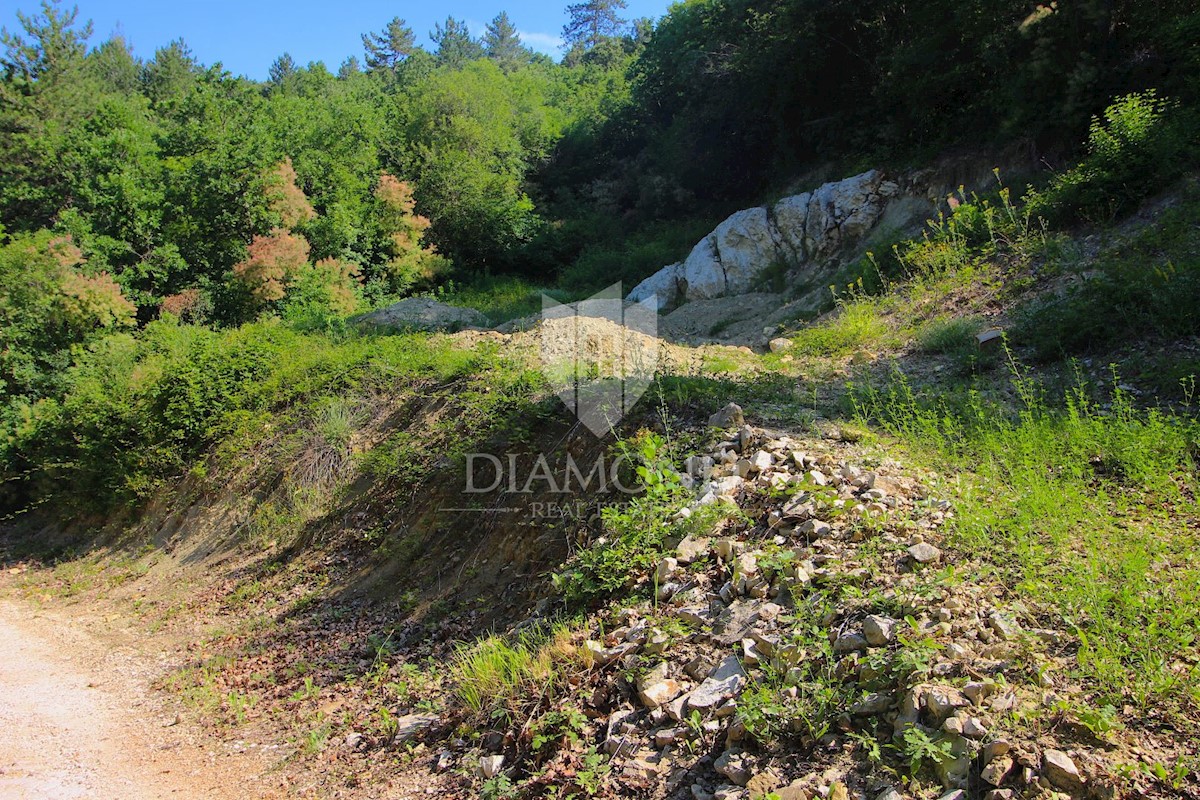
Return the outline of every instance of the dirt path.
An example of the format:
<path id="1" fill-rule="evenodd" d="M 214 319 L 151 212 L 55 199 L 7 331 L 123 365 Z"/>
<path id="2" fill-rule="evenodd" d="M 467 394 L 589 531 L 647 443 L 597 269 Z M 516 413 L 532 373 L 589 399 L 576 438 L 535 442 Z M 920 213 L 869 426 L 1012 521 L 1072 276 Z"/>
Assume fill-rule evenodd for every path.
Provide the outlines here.
<path id="1" fill-rule="evenodd" d="M 0 600 L 0 800 L 86 800 L 181 798 L 208 800 L 281 797 L 277 780 L 263 778 L 271 760 L 258 753 L 240 752 L 213 743 L 178 724 L 149 685 L 155 671 L 153 659 L 130 648 L 100 642 L 70 618 Z"/>

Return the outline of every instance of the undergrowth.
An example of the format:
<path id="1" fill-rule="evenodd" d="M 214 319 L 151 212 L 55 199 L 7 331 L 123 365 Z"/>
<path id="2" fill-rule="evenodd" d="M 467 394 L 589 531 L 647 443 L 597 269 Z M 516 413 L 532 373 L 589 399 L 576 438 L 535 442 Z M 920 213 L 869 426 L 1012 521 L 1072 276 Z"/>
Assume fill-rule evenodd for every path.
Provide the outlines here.
<path id="1" fill-rule="evenodd" d="M 984 560 L 1016 592 L 1053 611 L 1078 637 L 1080 678 L 1105 701 L 1181 711 L 1200 700 L 1195 681 L 1200 624 L 1193 611 L 1200 600 L 1200 569 L 1193 558 L 1198 508 L 1196 470 L 1200 447 L 1200 426 L 1190 414 L 1137 410 L 1128 394 L 1116 388 L 1102 405 L 1082 381 L 1059 402 L 1052 402 L 1039 385 L 1017 367 L 1013 379 L 1020 406 L 1011 411 L 973 391 L 953 399 L 924 396 L 900 374 L 886 385 L 861 389 L 856 397 L 859 419 L 877 424 L 944 472 L 955 475 L 958 499 L 952 545 Z"/>

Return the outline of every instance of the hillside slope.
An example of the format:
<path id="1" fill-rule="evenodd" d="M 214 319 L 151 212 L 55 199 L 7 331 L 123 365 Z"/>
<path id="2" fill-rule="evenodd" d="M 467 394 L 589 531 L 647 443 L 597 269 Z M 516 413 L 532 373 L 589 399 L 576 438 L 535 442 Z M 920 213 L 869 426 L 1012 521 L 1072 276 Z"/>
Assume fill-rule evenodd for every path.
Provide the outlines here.
<path id="1" fill-rule="evenodd" d="M 277 746 L 294 791 L 322 796 L 652 797 L 969 796 L 1185 796 L 1196 791 L 1196 470 L 1200 433 L 1190 411 L 1197 351 L 1198 195 L 1189 179 L 1119 226 L 1052 233 L 1015 210 L 1009 199 L 958 198 L 956 214 L 876 264 L 878 282 L 858 281 L 821 320 L 781 325 L 773 353 L 737 347 L 666 345 L 655 386 L 608 440 L 598 440 L 572 419 L 536 370 L 537 332 L 369 336 L 330 341 L 266 326 L 222 335 L 164 325 L 122 360 L 82 370 L 64 417 L 41 420 L 42 447 L 61 453 L 57 424 L 83 449 L 25 485 L 78 508 L 67 527 L 46 509 L 21 517 L 5 538 L 11 596 L 65 610 L 87 603 L 120 615 L 153 636 L 186 643 L 186 666 L 165 669 L 158 679 L 214 737 Z M 182 478 L 163 457 L 164 420 L 193 418 L 210 401 L 167 392 L 191 366 L 235 358 L 254 362 L 230 380 L 213 442 Z M 634 497 L 577 482 L 561 492 L 569 467 L 624 457 Z M 471 453 L 495 456 L 521 479 L 472 494 L 466 482 Z M 131 507 L 86 506 L 81 487 L 142 499 Z M 140 438 L 132 449 L 90 419 L 119 419 Z M 542 455 L 551 478 L 527 481 Z"/>

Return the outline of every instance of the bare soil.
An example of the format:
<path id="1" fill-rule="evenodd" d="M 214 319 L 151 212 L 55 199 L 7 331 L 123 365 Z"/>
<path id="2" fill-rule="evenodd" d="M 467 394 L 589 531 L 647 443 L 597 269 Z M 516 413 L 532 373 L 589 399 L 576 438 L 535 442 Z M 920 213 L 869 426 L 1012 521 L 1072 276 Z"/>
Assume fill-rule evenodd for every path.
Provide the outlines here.
<path id="1" fill-rule="evenodd" d="M 29 601 L 5 600 L 0 601 L 0 797 L 4 800 L 46 800 L 194 798 L 198 800 L 284 797 L 281 776 L 270 772 L 273 759 L 265 751 L 217 743 L 182 722 L 166 697 L 150 688 L 155 678 L 166 669 L 167 654 L 151 654 L 137 639 L 107 621 L 40 610 Z"/>

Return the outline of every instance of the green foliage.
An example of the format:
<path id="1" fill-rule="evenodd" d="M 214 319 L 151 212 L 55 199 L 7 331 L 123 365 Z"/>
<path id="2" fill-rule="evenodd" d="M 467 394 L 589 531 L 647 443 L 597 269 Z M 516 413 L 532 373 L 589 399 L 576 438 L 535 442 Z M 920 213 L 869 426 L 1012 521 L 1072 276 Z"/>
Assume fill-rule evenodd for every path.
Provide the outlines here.
<path id="1" fill-rule="evenodd" d="M 1200 634 L 1193 609 L 1197 601 L 1196 570 L 1186 555 L 1192 534 L 1177 522 L 1196 513 L 1194 494 L 1196 446 L 1200 433 L 1193 419 L 1158 411 L 1137 412 L 1124 392 L 1113 389 L 1106 408 L 1091 399 L 1088 387 L 1082 383 L 1054 407 L 1039 386 L 1018 373 L 1013 384 L 1021 406 L 1013 414 L 973 393 L 956 400 L 923 398 L 902 378 L 883 388 L 863 390 L 857 403 L 863 419 L 876 422 L 938 464 L 971 475 L 957 507 L 953 545 L 988 560 L 1010 586 L 1057 610 L 1076 630 L 1080 644 L 1077 656 L 1080 674 L 1101 691 L 1101 702 L 1162 703 L 1167 709 L 1187 701 L 1189 677 L 1173 668 L 1177 655 L 1193 646 Z"/>
<path id="2" fill-rule="evenodd" d="M 553 699 L 560 689 L 565 677 L 564 666 L 573 655 L 568 632 L 561 629 L 547 633 L 531 634 L 512 642 L 496 636 L 489 636 L 470 644 L 462 644 L 456 649 L 450 672 L 456 698 L 466 710 L 483 720 L 496 716 L 514 718 L 527 708 L 537 709 L 543 702 Z M 541 718 L 545 721 L 539 729 L 544 736 L 569 736 L 572 731 L 576 737 L 582 724 L 575 714 L 561 711 Z"/>
<path id="3" fill-rule="evenodd" d="M 1044 191 L 1030 193 L 1029 212 L 1059 224 L 1076 220 L 1098 223 L 1107 222 L 1134 209 L 1139 201 L 1169 185 L 1195 161 L 1193 146 L 1197 143 L 1192 116 L 1183 114 L 1176 103 L 1162 98 L 1153 90 L 1121 96 L 1105 109 L 1103 117 L 1093 118 L 1089 132 L 1086 158 L 1076 166 L 1057 176 Z"/>
<path id="4" fill-rule="evenodd" d="M 629 442 L 622 442 L 619 448 L 628 464 L 632 464 L 640 492 L 623 505 L 607 505 L 601 512 L 605 534 L 574 556 L 560 573 L 553 576 L 556 587 L 563 592 L 568 604 L 575 605 L 596 601 L 628 588 L 638 575 L 647 572 L 661 555 L 664 544 L 669 537 L 682 538 L 690 533 L 704 531 L 731 512 L 718 504 L 703 507 L 685 519 L 675 518 L 679 508 L 690 495 L 683 487 L 671 459 L 666 440 L 655 434 L 644 432 Z"/>
<path id="5" fill-rule="evenodd" d="M 70 238 L 43 231 L 33 235 L 18 234 L 0 246 L 0 402 L 8 403 L 17 396 L 32 400 L 52 391 L 69 359 L 68 349 L 107 333 L 133 325 L 135 309 L 106 272 L 90 273 L 87 261 Z"/>
<path id="6" fill-rule="evenodd" d="M 908 759 L 910 774 L 917 775 L 925 765 L 931 767 L 953 760 L 952 745 L 950 740 L 938 733 L 931 734 L 919 726 L 914 725 L 905 730 L 900 739 L 899 747 L 903 756 Z"/>
<path id="7" fill-rule="evenodd" d="M 76 353 L 74 363 L 60 374 L 61 388 L 56 397 L 12 405 L 3 419 L 4 505 L 12 511 L 35 498 L 55 497 L 65 509 L 76 506 L 98 509 L 143 497 L 164 481 L 180 477 L 212 450 L 234 457 L 272 431 L 272 422 L 295 424 L 312 414 L 325 440 L 345 441 L 348 407 L 325 399 L 350 388 L 405 381 L 436 386 L 467 374 L 486 373 L 487 392 L 471 382 L 453 391 L 459 410 L 445 434 L 457 443 L 444 443 L 432 429 L 425 447 L 439 441 L 439 456 L 467 444 L 466 431 L 485 432 L 507 415 L 518 413 L 536 387 L 520 371 L 489 371 L 491 356 L 447 347 L 424 335 L 337 340 L 302 333 L 271 320 L 220 333 L 167 320 L 153 323 L 138 335 L 118 334 L 98 339 Z M 421 448 L 418 454 L 432 465 L 431 453 Z"/>
<path id="8" fill-rule="evenodd" d="M 1200 333 L 1200 316 L 1194 312 L 1200 305 L 1200 235 L 1194 223 L 1200 207 L 1194 186 L 1179 206 L 1165 210 L 1154 223 L 1102 255 L 1064 293 L 1046 296 L 1029 302 L 1019 310 L 1016 334 L 1020 342 L 1031 344 L 1039 358 L 1054 358 L 1104 348 L 1125 340 L 1149 336 L 1167 340 Z"/>
<path id="9" fill-rule="evenodd" d="M 807 327 L 792 336 L 793 346 L 790 352 L 806 355 L 840 358 L 849 355 L 862 348 L 878 346 L 890 331 L 888 324 L 880 315 L 877 306 L 868 300 L 850 298 L 839 303 L 839 310 L 826 323 Z"/>

